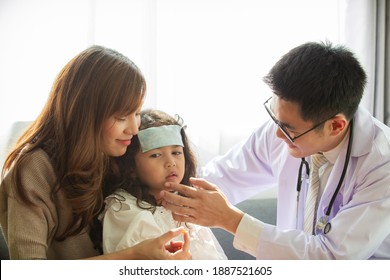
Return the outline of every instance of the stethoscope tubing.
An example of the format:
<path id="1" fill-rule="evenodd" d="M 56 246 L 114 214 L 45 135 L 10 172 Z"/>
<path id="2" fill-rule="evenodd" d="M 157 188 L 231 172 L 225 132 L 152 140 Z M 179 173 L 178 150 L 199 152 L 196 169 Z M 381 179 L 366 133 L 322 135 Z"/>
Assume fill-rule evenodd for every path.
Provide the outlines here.
<path id="1" fill-rule="evenodd" d="M 351 154 L 353 139 L 353 118 L 350 122 L 350 133 L 349 137 L 347 150 L 345 158 L 345 160 L 342 173 L 339 181 L 335 191 L 331 199 L 326 212 L 326 216 L 329 216 L 335 200 L 343 182 L 345 177 L 346 172 L 348 167 Z"/>
<path id="2" fill-rule="evenodd" d="M 332 225 L 327 221 L 336 198 L 339 192 L 345 177 L 351 155 L 352 146 L 353 140 L 353 119 L 351 119 L 350 124 L 350 132 L 348 142 L 347 150 L 344 163 L 343 169 L 337 186 L 328 205 L 327 210 L 324 216 L 320 218 L 320 222 L 324 225 L 320 228 L 326 229 L 325 235 L 330 229 Z M 297 187 L 297 203 L 296 218 L 298 222 L 298 216 L 299 200 L 302 183 L 303 179 L 301 177 L 303 176 L 298 176 Z M 306 173 L 308 179 L 310 171 L 308 163 L 305 158 L 301 158 L 302 161 L 299 170 L 299 174 L 302 174 L 303 165 L 305 165 Z"/>

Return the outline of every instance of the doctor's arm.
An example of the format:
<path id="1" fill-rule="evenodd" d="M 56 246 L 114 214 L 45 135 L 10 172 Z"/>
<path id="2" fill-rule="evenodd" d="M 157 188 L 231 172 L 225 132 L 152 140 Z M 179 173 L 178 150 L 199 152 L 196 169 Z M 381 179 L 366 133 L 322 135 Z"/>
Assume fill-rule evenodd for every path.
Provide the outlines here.
<path id="1" fill-rule="evenodd" d="M 235 234 L 238 226 L 244 214 L 241 210 L 231 204 L 217 186 L 203 179 L 197 178 L 191 178 L 191 184 L 196 188 L 183 185 L 171 183 L 167 183 L 166 186 L 169 191 L 162 191 L 160 194 L 163 200 L 163 204 L 165 207 L 173 212 L 174 219 L 181 222 L 188 222 L 209 227 L 217 227 L 222 228 L 231 233 Z M 171 192 L 172 190 L 178 192 L 183 195 L 178 195 Z"/>

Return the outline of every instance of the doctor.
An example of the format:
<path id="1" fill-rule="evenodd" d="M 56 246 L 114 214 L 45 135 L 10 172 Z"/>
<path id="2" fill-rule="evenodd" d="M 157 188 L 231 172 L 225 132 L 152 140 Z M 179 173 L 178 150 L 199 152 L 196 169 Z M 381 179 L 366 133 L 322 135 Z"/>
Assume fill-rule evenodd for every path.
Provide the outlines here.
<path id="1" fill-rule="evenodd" d="M 202 169 L 202 179 L 192 179 L 193 188 L 175 184 L 167 184 L 167 191 L 161 192 L 165 206 L 174 212 L 176 221 L 196 223 L 206 226 L 220 227 L 235 235 L 233 243 L 234 247 L 261 259 L 390 259 L 390 128 L 380 122 L 359 106 L 366 82 L 366 75 L 353 53 L 341 46 L 333 46 L 329 43 L 306 43 L 291 50 L 278 61 L 264 79 L 274 93 L 264 103 L 264 108 L 271 117 L 263 124 L 243 143 L 231 149 L 227 154 L 212 161 Z M 232 206 L 264 189 L 277 185 L 278 191 L 277 226 L 264 223 Z M 323 165 L 318 169 L 319 179 L 312 173 L 315 169 L 312 159 L 322 157 Z M 180 192 L 185 196 L 175 195 L 172 190 Z"/>

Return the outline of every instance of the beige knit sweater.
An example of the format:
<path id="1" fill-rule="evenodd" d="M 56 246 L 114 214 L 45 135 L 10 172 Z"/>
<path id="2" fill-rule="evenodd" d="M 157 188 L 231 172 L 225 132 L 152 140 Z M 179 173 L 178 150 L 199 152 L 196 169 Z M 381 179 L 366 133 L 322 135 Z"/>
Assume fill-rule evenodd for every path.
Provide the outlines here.
<path id="1" fill-rule="evenodd" d="M 50 193 L 55 186 L 55 176 L 52 165 L 48 156 L 43 150 L 39 149 L 31 154 L 30 158 L 22 165 L 22 183 L 26 190 L 27 195 L 38 207 L 32 207 L 24 204 L 12 189 L 14 188 L 11 178 L 13 170 L 12 168 L 0 185 L 0 221 L 9 249 L 10 259 L 79 259 L 94 256 L 99 253 L 93 249 L 92 243 L 87 232 L 68 238 L 61 242 L 56 241 L 55 237 L 65 229 L 71 218 L 71 209 L 62 191 L 55 193 L 53 198 Z M 8 197 L 3 190 L 8 190 L 10 194 Z"/>

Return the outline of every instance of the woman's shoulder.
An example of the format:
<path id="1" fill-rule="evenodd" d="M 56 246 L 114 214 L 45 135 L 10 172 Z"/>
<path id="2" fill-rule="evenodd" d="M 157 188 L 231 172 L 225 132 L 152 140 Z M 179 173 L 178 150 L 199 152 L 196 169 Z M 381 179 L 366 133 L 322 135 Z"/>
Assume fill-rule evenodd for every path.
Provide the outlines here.
<path id="1" fill-rule="evenodd" d="M 1 184 L 4 189 L 7 190 L 11 189 L 15 186 L 14 177 L 14 173 L 17 168 L 19 177 L 25 193 L 31 194 L 36 193 L 40 193 L 45 194 L 49 193 L 56 184 L 56 175 L 51 161 L 47 153 L 43 149 L 38 148 L 31 151 L 27 154 L 17 167 L 14 164 L 4 178 Z"/>
<path id="2" fill-rule="evenodd" d="M 37 148 L 30 152 L 29 153 L 25 158 L 25 160 L 21 163 L 20 167 L 22 171 L 21 174 L 29 173 L 33 172 L 37 174 L 41 174 L 45 176 L 46 178 L 51 177 L 49 178 L 55 179 L 55 174 L 53 165 L 51 160 L 49 156 L 43 149 L 39 148 Z"/>

